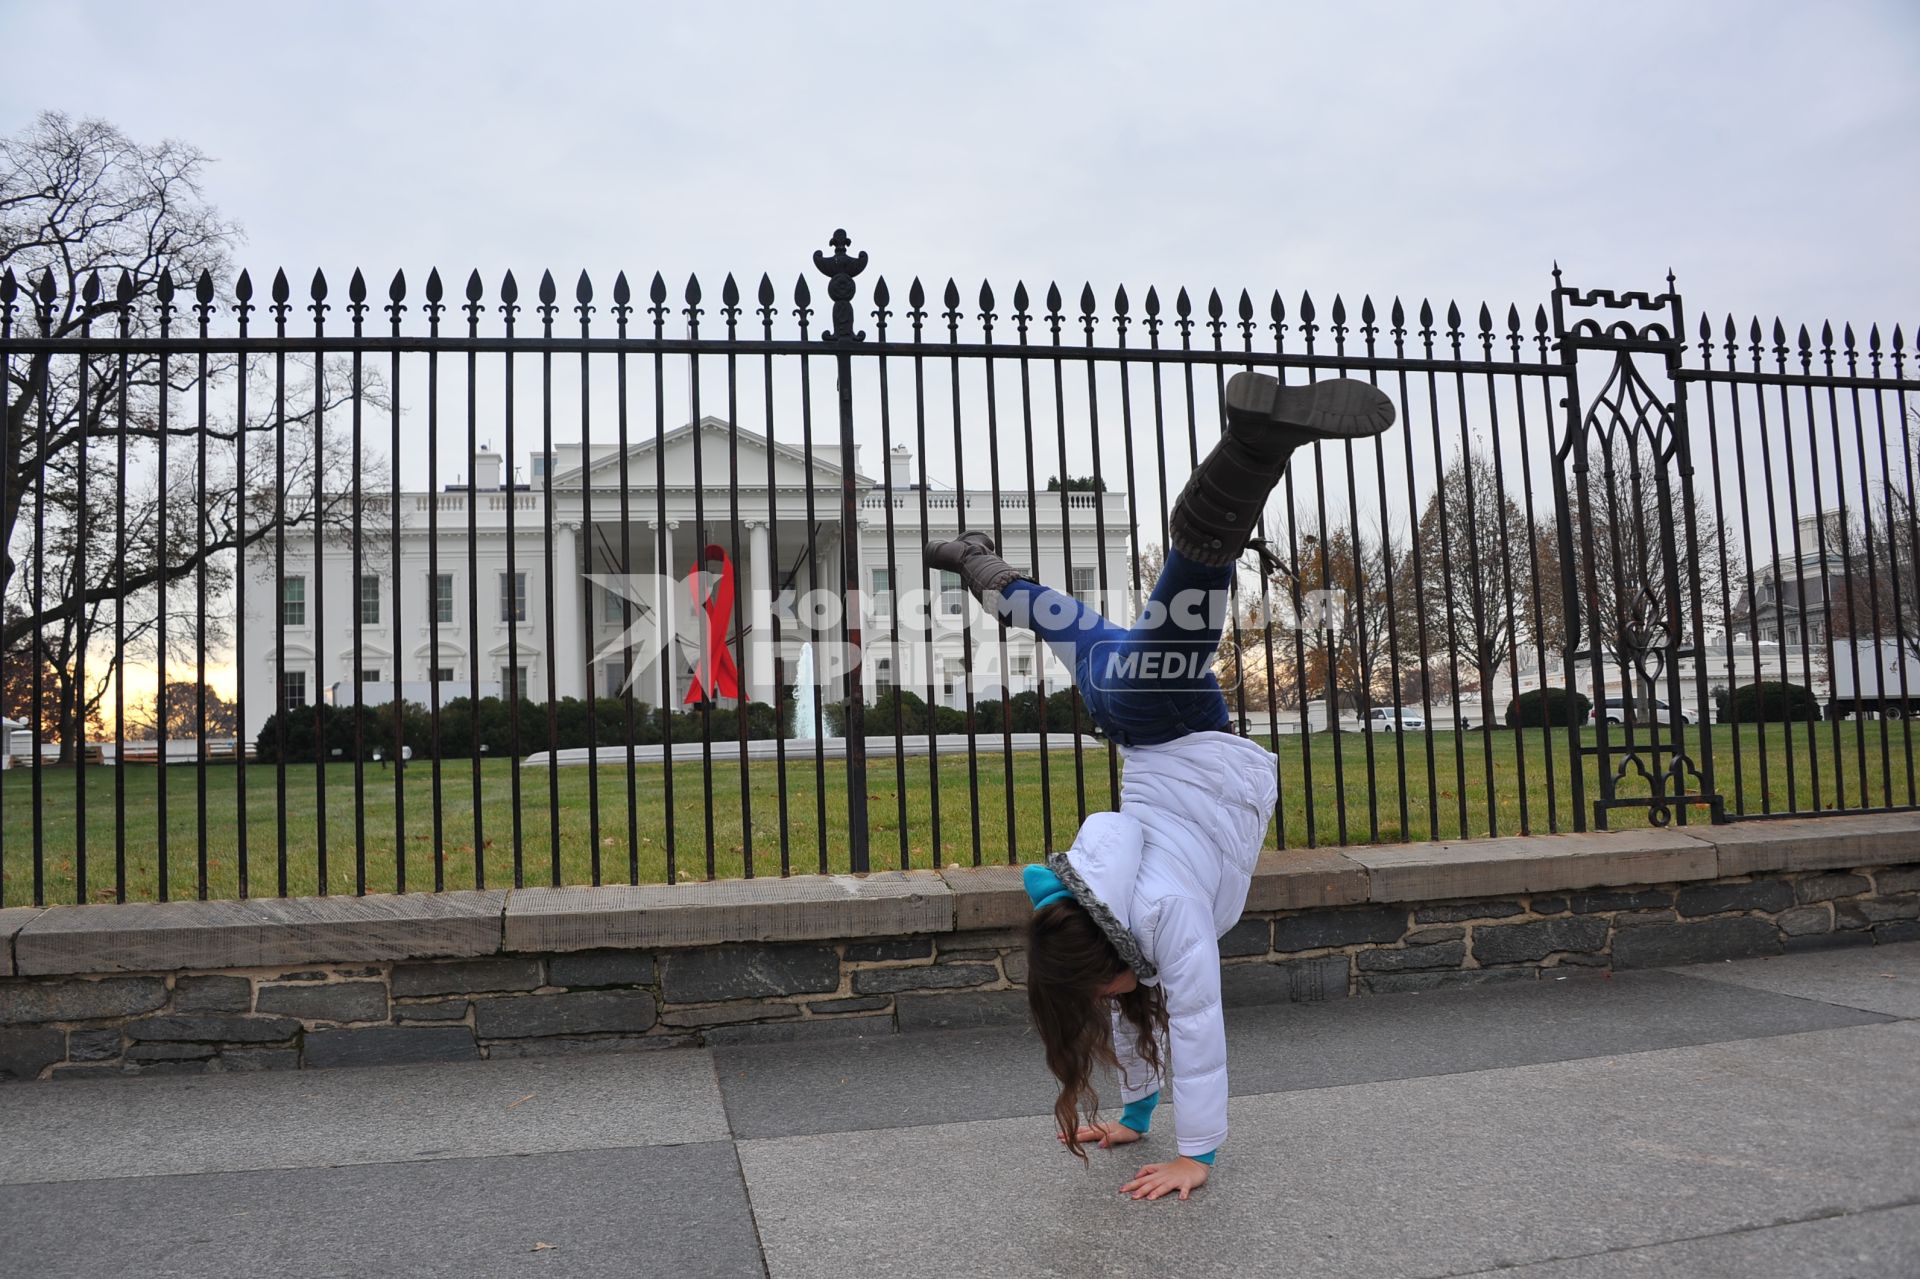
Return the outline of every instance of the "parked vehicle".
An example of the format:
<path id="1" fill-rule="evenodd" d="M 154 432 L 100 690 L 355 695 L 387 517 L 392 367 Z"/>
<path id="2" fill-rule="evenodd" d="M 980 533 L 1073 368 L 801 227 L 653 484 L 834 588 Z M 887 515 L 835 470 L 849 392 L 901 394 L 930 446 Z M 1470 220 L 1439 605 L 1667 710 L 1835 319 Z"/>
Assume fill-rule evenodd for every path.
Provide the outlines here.
<path id="1" fill-rule="evenodd" d="M 1664 725 L 1673 723 L 1673 711 L 1662 699 L 1634 698 L 1631 703 L 1632 717 L 1635 724 Z M 1625 724 L 1628 718 L 1629 702 L 1625 697 L 1607 697 L 1601 706 L 1594 708 L 1589 717 L 1591 723 L 1598 724 L 1603 716 L 1607 724 Z M 1691 724 L 1696 722 L 1694 714 L 1683 709 L 1680 713 L 1680 723 Z"/>
<path id="2" fill-rule="evenodd" d="M 1920 714 L 1920 655 L 1897 639 L 1839 641 L 1829 646 L 1830 696 L 1826 714 L 1836 720 L 1850 714 L 1874 714 L 1891 719 Z"/>
<path id="3" fill-rule="evenodd" d="M 1417 732 L 1426 730 L 1426 723 L 1423 713 L 1417 708 L 1395 707 L 1374 707 L 1364 721 L 1366 732 Z"/>

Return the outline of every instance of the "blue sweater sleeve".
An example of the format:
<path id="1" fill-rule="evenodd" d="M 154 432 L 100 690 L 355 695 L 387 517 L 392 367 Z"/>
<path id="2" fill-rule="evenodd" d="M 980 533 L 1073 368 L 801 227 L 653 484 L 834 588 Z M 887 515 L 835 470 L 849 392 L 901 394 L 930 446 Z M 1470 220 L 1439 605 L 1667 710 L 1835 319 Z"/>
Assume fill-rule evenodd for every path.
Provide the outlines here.
<path id="1" fill-rule="evenodd" d="M 1123 1125 L 1143 1134 L 1148 1131 L 1152 1114 L 1160 1099 L 1160 1093 L 1157 1089 L 1154 1093 L 1127 1104 L 1122 1111 L 1119 1122 Z"/>

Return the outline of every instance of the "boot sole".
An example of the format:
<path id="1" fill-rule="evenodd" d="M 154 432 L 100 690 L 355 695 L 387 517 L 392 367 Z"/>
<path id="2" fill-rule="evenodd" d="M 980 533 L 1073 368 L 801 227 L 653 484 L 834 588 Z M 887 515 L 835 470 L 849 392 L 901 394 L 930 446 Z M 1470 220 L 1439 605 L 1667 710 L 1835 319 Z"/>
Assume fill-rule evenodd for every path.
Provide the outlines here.
<path id="1" fill-rule="evenodd" d="M 1231 418 L 1283 427 L 1324 438 L 1354 439 L 1375 436 L 1392 427 L 1396 415 L 1391 399 L 1372 384 L 1344 377 L 1295 386 L 1283 386 L 1275 376 L 1244 370 L 1229 380 L 1226 388 L 1225 405 Z"/>

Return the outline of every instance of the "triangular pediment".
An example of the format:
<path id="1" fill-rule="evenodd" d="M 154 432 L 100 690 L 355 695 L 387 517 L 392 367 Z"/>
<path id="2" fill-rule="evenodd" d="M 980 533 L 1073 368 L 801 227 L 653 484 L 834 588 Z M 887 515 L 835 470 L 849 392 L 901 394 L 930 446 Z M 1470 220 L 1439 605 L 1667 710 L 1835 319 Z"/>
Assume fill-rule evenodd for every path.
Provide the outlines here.
<path id="1" fill-rule="evenodd" d="M 743 427 L 736 430 L 721 418 L 706 416 L 696 423 L 676 427 L 657 439 L 649 436 L 631 444 L 625 456 L 629 488 L 654 488 L 664 468 L 667 490 L 695 488 L 697 456 L 700 486 L 708 490 L 725 487 L 737 472 L 741 486 L 764 488 L 771 459 L 775 488 L 794 489 L 816 488 L 838 487 L 842 477 L 837 447 L 816 445 L 810 476 L 806 454 L 798 448 Z M 579 491 L 585 474 L 595 490 L 617 491 L 621 485 L 621 457 L 617 448 L 595 440 L 591 463 L 558 472 L 554 478 L 555 489 Z M 864 491 L 876 482 L 855 472 L 856 484 Z"/>

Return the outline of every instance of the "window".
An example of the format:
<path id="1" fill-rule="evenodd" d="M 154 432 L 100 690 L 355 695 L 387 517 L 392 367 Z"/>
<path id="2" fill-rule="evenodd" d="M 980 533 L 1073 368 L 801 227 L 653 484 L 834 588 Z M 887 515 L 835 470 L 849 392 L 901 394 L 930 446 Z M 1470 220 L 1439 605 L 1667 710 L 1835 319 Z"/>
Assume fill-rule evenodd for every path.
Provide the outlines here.
<path id="1" fill-rule="evenodd" d="M 502 697 L 510 700 L 525 696 L 527 685 L 527 668 L 523 666 L 510 666 L 501 668 Z"/>
<path id="2" fill-rule="evenodd" d="M 434 621 L 441 623 L 452 623 L 454 619 L 454 591 L 452 574 L 435 574 L 432 579 L 432 592 L 434 604 Z"/>
<path id="3" fill-rule="evenodd" d="M 603 666 L 604 676 L 604 690 L 606 697 L 619 698 L 626 694 L 624 670 L 618 666 L 610 663 Z"/>
<path id="4" fill-rule="evenodd" d="M 306 705 L 306 673 L 298 671 L 282 672 L 280 680 L 280 708 L 284 713 Z"/>
<path id="5" fill-rule="evenodd" d="M 381 682 L 381 671 L 377 668 L 364 668 L 359 671 L 359 681 L 364 684 L 376 684 Z"/>
<path id="6" fill-rule="evenodd" d="M 940 611 L 944 616 L 957 617 L 964 611 L 965 593 L 959 574 L 951 571 L 942 570 L 940 576 Z"/>
<path id="7" fill-rule="evenodd" d="M 1071 574 L 1071 594 L 1083 604 L 1096 605 L 1099 587 L 1097 567 L 1074 567 Z"/>
<path id="8" fill-rule="evenodd" d="M 510 574 L 500 573 L 500 622 L 523 622 L 527 620 L 527 588 L 525 571 Z"/>
<path id="9" fill-rule="evenodd" d="M 360 620 L 363 625 L 379 625 L 381 620 L 380 578 L 376 575 L 364 574 L 359 577 L 359 598 Z"/>
<path id="10" fill-rule="evenodd" d="M 627 597 L 613 588 L 603 588 L 604 620 L 611 623 L 620 623 L 625 621 L 627 602 Z"/>
<path id="11" fill-rule="evenodd" d="M 430 672 L 430 678 L 437 683 L 450 683 L 456 678 L 452 667 L 433 667 Z"/>
<path id="12" fill-rule="evenodd" d="M 1031 656 L 1024 654 L 1010 655 L 1010 674 L 1015 677 L 1024 678 L 1031 674 Z"/>
<path id="13" fill-rule="evenodd" d="M 546 478 L 550 473 L 552 455 L 544 453 L 533 453 L 531 457 L 531 480 L 538 481 Z"/>
<path id="14" fill-rule="evenodd" d="M 872 572 L 872 612 L 877 617 L 890 617 L 892 612 L 892 596 L 893 592 L 890 569 L 874 568 Z"/>
<path id="15" fill-rule="evenodd" d="M 281 589 L 281 622 L 288 626 L 306 626 L 305 593 L 305 580 L 303 576 L 292 576 L 283 579 Z"/>
<path id="16" fill-rule="evenodd" d="M 890 690 L 894 687 L 893 660 L 889 657 L 879 657 L 874 660 L 874 682 L 877 689 L 882 690 Z"/>

